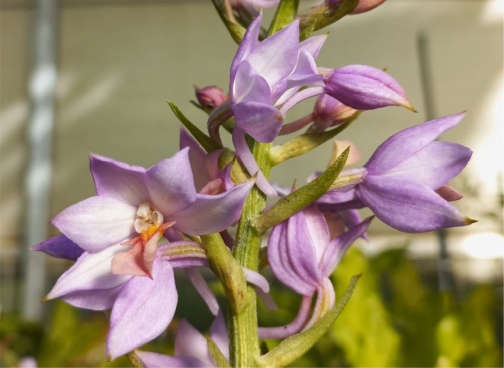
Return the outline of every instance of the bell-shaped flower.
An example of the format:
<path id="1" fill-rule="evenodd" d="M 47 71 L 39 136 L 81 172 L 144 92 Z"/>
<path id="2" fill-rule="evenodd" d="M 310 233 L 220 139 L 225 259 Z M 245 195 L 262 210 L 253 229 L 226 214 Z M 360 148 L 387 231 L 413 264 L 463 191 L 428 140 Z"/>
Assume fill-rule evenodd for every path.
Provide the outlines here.
<path id="1" fill-rule="evenodd" d="M 413 111 L 415 111 L 411 105 L 405 92 L 398 82 L 387 73 L 379 69 L 364 65 L 349 65 L 338 69 L 328 70 L 324 70 L 325 93 L 333 97 L 345 105 L 360 110 L 368 110 L 391 106 L 401 106 Z"/>
<path id="2" fill-rule="evenodd" d="M 170 356 L 161 354 L 142 351 L 135 352 L 146 368 L 177 367 L 217 367 L 216 363 L 212 357 L 208 348 L 208 344 L 206 338 L 196 329 L 185 320 L 181 320 L 178 325 L 175 341 L 174 356 Z M 210 331 L 209 336 L 215 343 L 225 358 L 229 361 L 229 341 L 224 319 L 223 315 L 219 313 L 212 324 Z"/>
<path id="3" fill-rule="evenodd" d="M 461 215 L 457 208 L 446 201 L 460 199 L 460 194 L 447 186 L 448 182 L 459 174 L 467 164 L 472 154 L 470 149 L 458 144 L 434 140 L 441 134 L 457 125 L 465 114 L 461 113 L 440 118 L 403 130 L 386 140 L 375 152 L 362 169 L 357 169 L 350 173 L 343 172 L 340 176 L 351 175 L 358 178 L 353 188 L 346 187 L 344 191 L 333 190 L 321 197 L 318 202 L 325 208 L 336 210 L 369 207 L 378 218 L 390 226 L 404 232 L 427 232 L 443 228 L 467 225 L 475 221 Z"/>
<path id="4" fill-rule="evenodd" d="M 333 306 L 335 299 L 334 290 L 330 281 L 329 277 L 334 271 L 346 251 L 355 240 L 364 234 L 372 218 L 368 218 L 345 232 L 338 233 L 336 238 L 331 239 L 331 230 L 323 213 L 313 204 L 272 229 L 268 242 L 268 260 L 274 274 L 281 282 L 304 297 L 297 317 L 290 325 L 277 328 L 266 328 L 260 329 L 260 336 L 267 338 L 281 338 L 296 332 L 309 325 L 322 316 L 327 310 Z M 312 320 L 308 322 L 312 298 L 317 292 L 317 299 L 312 316 Z"/>

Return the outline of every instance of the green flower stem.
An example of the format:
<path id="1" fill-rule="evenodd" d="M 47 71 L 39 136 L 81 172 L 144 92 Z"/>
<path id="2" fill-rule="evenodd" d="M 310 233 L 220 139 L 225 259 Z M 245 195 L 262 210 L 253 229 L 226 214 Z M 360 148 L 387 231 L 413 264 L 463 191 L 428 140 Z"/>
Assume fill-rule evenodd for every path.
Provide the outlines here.
<path id="1" fill-rule="evenodd" d="M 245 309 L 240 312 L 233 312 L 232 308 L 229 318 L 230 354 L 231 366 L 236 367 L 250 367 L 255 366 L 260 354 L 257 325 L 257 303 L 255 289 L 248 285 L 244 293 L 247 303 Z M 266 204 L 266 197 L 255 185 L 249 194 L 242 211 L 242 215 L 238 227 L 234 250 L 234 256 L 240 265 L 254 271 L 258 270 L 259 253 L 261 242 L 261 236 L 254 229 L 251 222 L 264 208 Z M 272 145 L 255 142 L 252 145 L 251 150 L 263 174 L 268 178 L 271 170 L 271 164 L 269 158 L 269 150 Z"/>

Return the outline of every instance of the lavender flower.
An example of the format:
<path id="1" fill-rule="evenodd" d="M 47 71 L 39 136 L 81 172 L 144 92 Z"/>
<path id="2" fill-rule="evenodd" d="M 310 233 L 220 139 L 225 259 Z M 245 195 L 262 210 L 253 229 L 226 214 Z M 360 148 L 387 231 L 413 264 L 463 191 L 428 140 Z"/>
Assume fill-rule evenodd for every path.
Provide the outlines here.
<path id="1" fill-rule="evenodd" d="M 354 188 L 345 187 L 346 192 L 330 191 L 318 200 L 327 205 L 323 207 L 337 210 L 353 208 L 369 207 L 377 217 L 390 226 L 404 232 L 425 232 L 447 227 L 464 226 L 475 221 L 462 216 L 456 208 L 448 203 L 446 199 L 458 199 L 456 192 L 445 186 L 451 179 L 458 175 L 467 164 L 472 154 L 468 148 L 454 143 L 435 141 L 438 136 L 457 125 L 465 115 L 461 113 L 436 119 L 404 130 L 387 139 L 376 151 L 363 168 L 351 173 L 343 173 L 342 176 L 351 175 L 357 178 Z"/>

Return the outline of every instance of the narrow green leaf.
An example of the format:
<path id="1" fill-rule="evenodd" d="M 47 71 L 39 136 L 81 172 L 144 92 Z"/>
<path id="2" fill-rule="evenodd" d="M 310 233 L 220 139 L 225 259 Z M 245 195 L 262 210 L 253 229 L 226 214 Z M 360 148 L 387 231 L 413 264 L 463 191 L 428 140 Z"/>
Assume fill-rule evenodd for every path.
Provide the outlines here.
<path id="1" fill-rule="evenodd" d="M 308 184 L 282 198 L 272 207 L 269 210 L 253 219 L 252 224 L 258 233 L 262 234 L 268 229 L 280 223 L 314 202 L 330 189 L 331 186 L 341 172 L 347 160 L 350 149 L 349 146 L 335 161 L 328 169 L 317 178 Z"/>
<path id="2" fill-rule="evenodd" d="M 297 12 L 299 3 L 299 0 L 282 0 L 279 5 L 276 12 L 273 20 L 270 25 L 269 32 L 270 36 L 274 34 L 282 29 L 286 26 L 293 22 L 296 17 Z"/>
<path id="3" fill-rule="evenodd" d="M 358 112 L 343 124 L 331 130 L 321 133 L 306 133 L 298 136 L 280 146 L 276 146 L 271 149 L 269 153 L 272 166 L 277 165 L 287 160 L 304 154 L 314 149 L 329 140 L 333 138 L 347 128 L 351 123 L 357 119 L 361 112 Z"/>
<path id="4" fill-rule="evenodd" d="M 174 103 L 170 101 L 166 101 L 175 115 L 179 120 L 207 152 L 212 152 L 218 149 L 222 148 L 218 143 L 213 140 L 203 132 L 189 120 L 186 117 Z"/>
<path id="5" fill-rule="evenodd" d="M 222 353 L 214 341 L 209 337 L 207 337 L 207 343 L 209 350 L 210 353 L 215 362 L 217 367 L 222 368 L 231 368 L 231 366 Z"/>
<path id="6" fill-rule="evenodd" d="M 337 21 L 353 11 L 357 6 L 360 0 L 342 0 L 337 6 L 329 6 L 325 4 L 315 7 L 309 10 L 304 14 L 300 15 L 300 34 L 304 36 L 301 40 L 308 38 L 311 34 L 311 33 L 319 30 Z"/>
<path id="7" fill-rule="evenodd" d="M 224 6 L 222 5 L 222 1 L 216 0 L 211 0 L 219 16 L 229 32 L 234 41 L 239 45 L 245 33 L 246 29 L 235 21 L 233 22 L 229 17 Z"/>
<path id="8" fill-rule="evenodd" d="M 350 299 L 359 279 L 361 274 L 352 277 L 345 293 L 337 302 L 335 306 L 308 330 L 289 337 L 284 340 L 276 347 L 268 353 L 257 359 L 258 365 L 264 367 L 283 367 L 293 362 L 300 357 L 312 347 L 329 329 L 339 316 Z"/>

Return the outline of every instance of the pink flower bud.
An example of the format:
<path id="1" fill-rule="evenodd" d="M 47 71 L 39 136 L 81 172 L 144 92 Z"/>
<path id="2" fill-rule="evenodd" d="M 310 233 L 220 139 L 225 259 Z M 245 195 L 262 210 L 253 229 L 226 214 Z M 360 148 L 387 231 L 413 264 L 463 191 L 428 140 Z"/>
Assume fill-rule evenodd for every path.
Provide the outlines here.
<path id="1" fill-rule="evenodd" d="M 374 9 L 386 1 L 387 0 L 360 0 L 358 6 L 350 13 L 353 15 L 364 13 Z"/>
<path id="2" fill-rule="evenodd" d="M 331 127 L 339 125 L 343 123 L 356 114 L 358 110 L 357 110 L 345 105 L 336 99 L 326 94 L 325 94 L 318 97 L 314 107 L 313 116 L 314 124 L 310 127 L 310 131 L 314 131 L 320 133 Z"/>
<path id="3" fill-rule="evenodd" d="M 214 109 L 219 106 L 230 97 L 224 93 L 219 87 L 215 86 L 210 86 L 200 89 L 195 86 L 195 91 L 196 97 L 201 106 L 205 109 L 209 111 Z"/>

